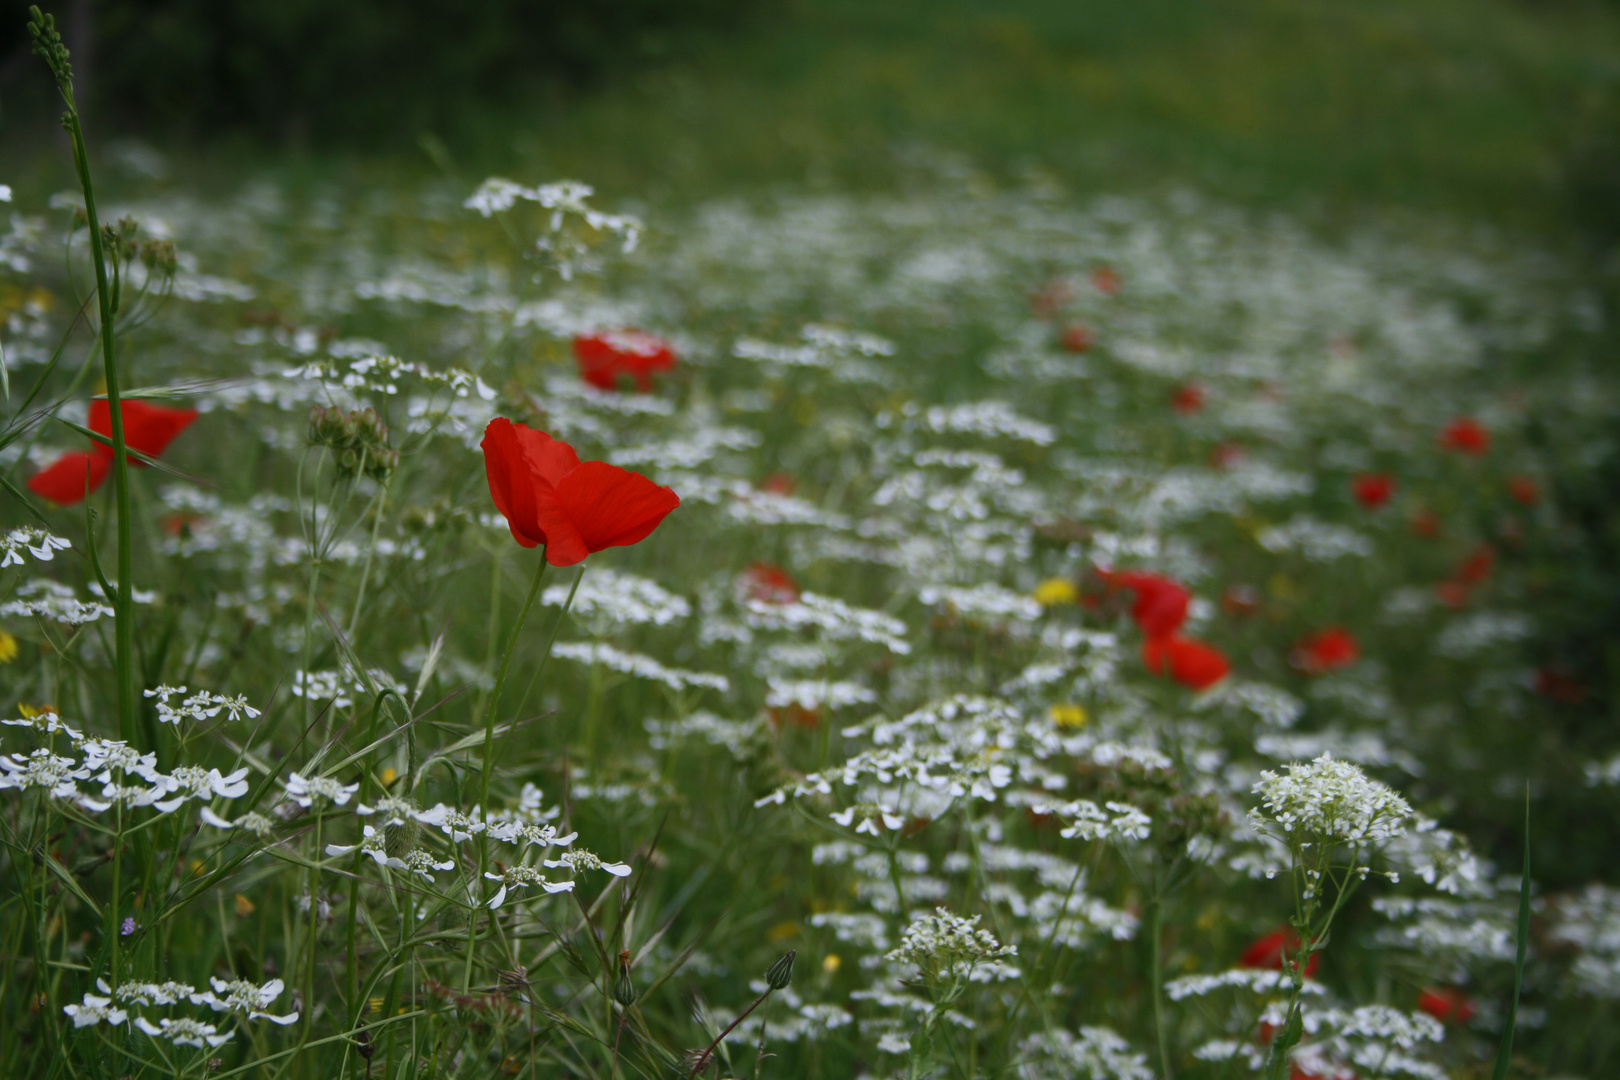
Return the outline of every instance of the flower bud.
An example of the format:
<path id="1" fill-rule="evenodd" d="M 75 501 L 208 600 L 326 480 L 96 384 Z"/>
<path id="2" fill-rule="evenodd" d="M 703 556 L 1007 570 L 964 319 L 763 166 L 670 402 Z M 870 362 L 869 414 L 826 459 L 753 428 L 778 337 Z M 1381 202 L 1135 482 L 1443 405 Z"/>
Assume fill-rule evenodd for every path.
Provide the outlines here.
<path id="1" fill-rule="evenodd" d="M 771 990 L 780 990 L 786 988 L 791 981 L 794 963 L 796 956 L 796 950 L 790 950 L 769 968 L 766 974 L 766 981 Z"/>
<path id="2" fill-rule="evenodd" d="M 628 1008 L 637 1000 L 637 990 L 632 979 L 626 954 L 621 954 L 618 966 L 618 974 L 612 989 L 613 998 L 621 1007 Z"/>

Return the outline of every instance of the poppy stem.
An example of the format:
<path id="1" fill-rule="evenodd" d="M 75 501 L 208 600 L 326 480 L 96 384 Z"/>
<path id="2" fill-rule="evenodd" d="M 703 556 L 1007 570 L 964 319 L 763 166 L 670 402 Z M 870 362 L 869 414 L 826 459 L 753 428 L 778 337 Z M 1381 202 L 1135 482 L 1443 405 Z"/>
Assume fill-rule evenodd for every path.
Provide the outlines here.
<path id="1" fill-rule="evenodd" d="M 496 719 L 504 685 L 518 638 L 538 595 L 548 564 L 543 546 L 540 562 L 523 605 L 507 640 L 486 710 L 482 768 L 477 808 L 482 820 L 488 821 L 487 801 L 494 757 L 493 749 Z M 469 915 L 468 950 L 464 973 L 463 994 L 469 989 L 479 930 L 479 922 L 476 910 Z M 488 832 L 481 832 L 479 838 L 479 879 L 488 868 Z"/>
<path id="2" fill-rule="evenodd" d="M 67 51 L 55 30 L 53 20 L 34 9 L 31 29 L 36 41 L 36 51 L 47 58 L 67 108 L 62 121 L 71 141 L 75 169 L 83 192 L 97 295 L 100 345 L 109 407 L 117 521 L 117 588 L 112 598 L 115 621 L 116 692 L 121 739 L 134 740 L 138 697 L 134 657 L 132 531 L 126 448 L 115 343 L 114 298 L 108 283 L 107 254 L 96 205 L 85 140 L 75 98 Z"/>

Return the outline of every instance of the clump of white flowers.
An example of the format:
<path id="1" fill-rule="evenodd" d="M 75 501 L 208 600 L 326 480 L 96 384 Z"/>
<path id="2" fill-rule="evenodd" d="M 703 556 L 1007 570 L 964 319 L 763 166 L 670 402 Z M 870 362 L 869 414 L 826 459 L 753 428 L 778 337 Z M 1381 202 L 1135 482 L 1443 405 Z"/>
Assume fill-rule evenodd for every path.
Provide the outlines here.
<path id="1" fill-rule="evenodd" d="M 1404 834 L 1413 815 L 1410 805 L 1387 785 L 1369 778 L 1357 765 L 1335 759 L 1326 753 L 1309 763 L 1288 765 L 1282 774 L 1264 770 L 1253 790 L 1262 797 L 1262 806 L 1251 812 L 1251 821 L 1262 831 L 1279 830 L 1293 843 L 1323 843 L 1361 846 L 1382 843 Z"/>
<path id="2" fill-rule="evenodd" d="M 987 977 L 1006 972 L 1004 966 L 996 963 L 1001 957 L 1017 956 L 1017 946 L 1001 944 L 991 932 L 980 927 L 980 916 L 965 917 L 954 915 L 941 906 L 933 912 L 914 915 L 911 923 L 903 930 L 900 945 L 885 956 L 888 961 L 915 966 L 924 980 L 932 985 L 972 980 L 983 971 Z"/>

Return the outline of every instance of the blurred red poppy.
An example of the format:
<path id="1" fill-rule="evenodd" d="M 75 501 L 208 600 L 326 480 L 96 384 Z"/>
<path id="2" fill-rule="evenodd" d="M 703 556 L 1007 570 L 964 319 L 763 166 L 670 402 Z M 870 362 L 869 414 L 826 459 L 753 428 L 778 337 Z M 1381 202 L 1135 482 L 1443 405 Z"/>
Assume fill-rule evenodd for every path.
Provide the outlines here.
<path id="1" fill-rule="evenodd" d="M 546 544 L 546 561 L 557 567 L 573 565 L 604 548 L 634 544 L 648 536 L 681 501 L 676 493 L 637 473 L 600 461 L 581 462 L 571 445 L 499 416 L 489 423 L 482 444 L 491 496 L 515 538 L 524 547 Z"/>
<path id="2" fill-rule="evenodd" d="M 1435 512 L 1428 508 L 1420 508 L 1412 517 L 1410 524 L 1413 534 L 1424 539 L 1435 539 L 1441 534 L 1441 520 Z"/>
<path id="3" fill-rule="evenodd" d="M 791 495 L 795 492 L 797 484 L 796 479 L 790 474 L 778 471 L 770 474 L 760 483 L 760 490 L 769 493 L 783 495 Z"/>
<path id="4" fill-rule="evenodd" d="M 27 488 L 44 498 L 63 506 L 76 504 L 104 483 L 111 469 L 112 455 L 92 452 L 71 452 L 63 455 L 50 465 L 29 479 Z"/>
<path id="5" fill-rule="evenodd" d="M 1395 479 L 1388 473 L 1361 474 L 1352 480 L 1352 491 L 1354 496 L 1361 505 L 1371 510 L 1379 509 L 1388 503 L 1394 494 L 1396 487 Z"/>
<path id="6" fill-rule="evenodd" d="M 1086 324 L 1075 323 L 1066 327 L 1060 336 L 1060 344 L 1064 350 L 1074 353 L 1083 353 L 1089 350 L 1094 343 L 1093 333 Z"/>
<path id="7" fill-rule="evenodd" d="M 1296 645 L 1290 661 L 1307 675 L 1316 676 L 1351 665 L 1359 656 L 1359 646 L 1355 637 L 1343 626 L 1333 626 L 1304 638 Z"/>
<path id="8" fill-rule="evenodd" d="M 1468 585 L 1452 579 L 1447 579 L 1437 584 L 1434 590 L 1435 596 L 1441 603 L 1450 608 L 1459 609 L 1466 607 L 1471 597 L 1471 590 Z"/>
<path id="9" fill-rule="evenodd" d="M 1533 690 L 1537 693 L 1567 704 L 1580 704 L 1585 701 L 1587 694 L 1586 686 L 1578 680 L 1553 668 L 1543 667 L 1536 672 L 1532 685 Z"/>
<path id="10" fill-rule="evenodd" d="M 1459 989 L 1452 987 L 1430 987 L 1421 992 L 1417 1008 L 1443 1023 L 1465 1024 L 1474 1015 L 1475 1009 L 1472 999 Z"/>
<path id="11" fill-rule="evenodd" d="M 797 583 L 787 571 L 778 566 L 764 562 L 753 562 L 741 575 L 738 582 L 738 592 L 742 599 L 774 604 L 784 604 L 796 602 L 801 594 Z"/>
<path id="12" fill-rule="evenodd" d="M 1190 415 L 1198 412 L 1205 406 L 1206 394 L 1202 387 L 1194 383 L 1188 383 L 1178 388 L 1171 397 L 1171 404 L 1176 411 L 1184 415 Z"/>
<path id="13" fill-rule="evenodd" d="M 138 398 L 120 402 L 126 447 L 150 457 L 159 457 L 172 441 L 200 416 L 197 410 L 170 408 L 151 404 Z M 110 404 L 105 398 L 91 401 L 87 426 L 93 431 L 110 438 L 112 434 Z M 96 452 L 111 457 L 112 449 L 97 443 Z M 145 467 L 146 463 L 128 454 L 129 464 Z"/>
<path id="14" fill-rule="evenodd" d="M 1540 489 L 1536 480 L 1528 476 L 1518 475 L 1509 478 L 1507 483 L 1509 494 L 1517 501 L 1526 506 L 1536 505 L 1540 498 Z"/>
<path id="15" fill-rule="evenodd" d="M 1475 456 L 1481 456 L 1489 450 L 1491 438 L 1489 430 L 1471 417 L 1459 417 L 1448 424 L 1441 432 L 1438 441 L 1441 448 L 1460 452 Z"/>
<path id="16" fill-rule="evenodd" d="M 1290 958 L 1296 960 L 1300 942 L 1297 934 L 1290 926 L 1277 929 L 1253 942 L 1244 951 L 1239 960 L 1239 967 L 1255 969 L 1283 970 L 1285 951 L 1290 954 Z M 1304 978 L 1313 978 L 1319 966 L 1321 952 L 1312 954 L 1304 972 Z"/>
<path id="17" fill-rule="evenodd" d="M 1490 544 L 1480 544 L 1459 565 L 1452 578 L 1462 584 L 1471 586 L 1479 584 L 1489 578 L 1494 567 L 1496 556 L 1495 550 Z"/>
<path id="18" fill-rule="evenodd" d="M 1173 680 L 1190 689 L 1201 692 L 1210 688 L 1227 676 L 1231 669 L 1227 658 L 1217 649 L 1202 642 L 1173 635 L 1161 637 L 1147 637 L 1142 646 L 1143 663 L 1155 675 L 1169 675 Z"/>
<path id="19" fill-rule="evenodd" d="M 1244 448 L 1239 444 L 1231 442 L 1223 442 L 1218 444 L 1210 451 L 1209 462 L 1212 468 L 1223 471 L 1237 465 L 1246 455 Z"/>
<path id="20" fill-rule="evenodd" d="M 1038 318 L 1049 319 L 1059 310 L 1073 300 L 1074 292 L 1071 284 L 1067 279 L 1057 278 L 1030 297 L 1030 304 L 1032 311 Z"/>
<path id="21" fill-rule="evenodd" d="M 809 709 L 797 703 L 791 703 L 785 706 L 774 706 L 767 709 L 768 718 L 775 729 L 779 730 L 790 724 L 801 729 L 813 729 L 817 727 L 820 717 L 820 709 Z"/>
<path id="22" fill-rule="evenodd" d="M 1132 616 L 1141 630 L 1149 637 L 1162 637 L 1170 635 L 1180 628 L 1187 618 L 1191 595 L 1187 589 L 1171 579 L 1154 574 L 1135 571 L 1114 572 L 1099 569 L 1099 575 L 1110 584 L 1132 590 L 1136 597 L 1132 610 Z"/>
<path id="23" fill-rule="evenodd" d="M 639 393 L 651 392 L 653 373 L 671 370 L 677 362 L 672 345 L 659 338 L 634 328 L 574 337 L 573 347 L 579 366 L 581 377 L 589 384 L 603 390 L 617 390 L 622 376 L 632 378 Z"/>
<path id="24" fill-rule="evenodd" d="M 1121 275 L 1111 267 L 1104 265 L 1096 268 L 1091 275 L 1092 286 L 1100 293 L 1111 296 L 1117 294 L 1122 284 Z"/>

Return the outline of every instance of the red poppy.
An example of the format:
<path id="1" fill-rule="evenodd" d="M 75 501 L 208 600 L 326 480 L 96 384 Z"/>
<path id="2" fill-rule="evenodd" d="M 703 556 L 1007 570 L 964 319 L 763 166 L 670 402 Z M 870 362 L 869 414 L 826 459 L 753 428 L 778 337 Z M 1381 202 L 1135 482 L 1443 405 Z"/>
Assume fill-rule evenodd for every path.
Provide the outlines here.
<path id="1" fill-rule="evenodd" d="M 58 460 L 29 479 L 26 486 L 36 494 L 60 505 L 71 505 L 82 501 L 88 492 L 93 492 L 105 482 L 111 467 L 112 455 L 92 452 L 71 452 L 61 456 Z"/>
<path id="2" fill-rule="evenodd" d="M 796 480 L 792 475 L 782 472 L 773 472 L 760 483 L 760 491 L 786 496 L 794 494 L 797 484 Z"/>
<path id="3" fill-rule="evenodd" d="M 1441 448 L 1460 452 L 1475 456 L 1481 456 L 1488 451 L 1491 439 L 1490 432 L 1477 421 L 1469 417 L 1461 417 L 1454 420 L 1443 429 L 1439 437 L 1438 442 Z"/>
<path id="4" fill-rule="evenodd" d="M 1188 590 L 1175 581 L 1158 575 L 1134 571 L 1114 572 L 1099 569 L 1099 574 L 1105 582 L 1135 591 L 1136 598 L 1131 614 L 1141 630 L 1149 637 L 1164 637 L 1172 634 L 1181 627 L 1187 617 L 1191 596 Z"/>
<path id="5" fill-rule="evenodd" d="M 1204 407 L 1206 399 L 1206 391 L 1196 383 L 1188 383 L 1178 388 L 1172 396 L 1171 403 L 1174 409 L 1182 415 L 1190 415 L 1198 412 Z"/>
<path id="6" fill-rule="evenodd" d="M 1209 463 L 1212 468 L 1223 471 L 1237 465 L 1246 456 L 1245 451 L 1241 445 L 1230 442 L 1222 442 L 1210 450 Z"/>
<path id="7" fill-rule="evenodd" d="M 1421 992 L 1417 1008 L 1443 1023 L 1465 1024 L 1474 1015 L 1475 1009 L 1472 1000 L 1459 989 L 1452 987 L 1430 987 Z"/>
<path id="8" fill-rule="evenodd" d="M 1283 970 L 1285 950 L 1291 960 L 1297 961 L 1297 951 L 1301 945 L 1297 934 L 1290 926 L 1277 929 L 1250 944 L 1239 959 L 1239 967 L 1255 969 Z M 1319 966 L 1321 952 L 1311 954 L 1304 972 L 1304 978 L 1313 978 Z"/>
<path id="9" fill-rule="evenodd" d="M 1435 596 L 1441 603 L 1450 608 L 1459 609 L 1466 607 L 1471 597 L 1471 590 L 1469 586 L 1453 579 L 1448 579 L 1437 584 L 1434 590 Z"/>
<path id="10" fill-rule="evenodd" d="M 1333 626 L 1302 639 L 1296 646 L 1291 659 L 1293 664 L 1308 675 L 1317 676 L 1351 665 L 1359 656 L 1359 646 L 1355 637 L 1343 626 Z"/>
<path id="11" fill-rule="evenodd" d="M 172 441 L 197 419 L 198 410 L 170 408 L 151 404 L 138 398 L 120 402 L 127 448 L 154 458 L 160 456 Z M 94 399 L 90 405 L 87 426 L 94 432 L 111 438 L 112 433 L 110 404 L 106 399 Z M 111 458 L 112 448 L 98 443 L 95 451 Z M 144 467 L 146 463 L 129 454 L 129 464 Z"/>
<path id="12" fill-rule="evenodd" d="M 1142 655 L 1144 664 L 1154 675 L 1167 675 L 1189 689 L 1201 692 L 1215 685 L 1230 673 L 1230 665 L 1223 653 L 1208 644 L 1174 635 L 1160 637 L 1149 637 L 1143 642 Z"/>
<path id="13" fill-rule="evenodd" d="M 809 709 L 797 703 L 791 703 L 782 707 L 769 707 L 766 712 L 773 727 L 779 730 L 790 724 L 803 729 L 813 729 L 817 727 L 820 717 L 820 709 Z"/>
<path id="14" fill-rule="evenodd" d="M 1585 701 L 1587 692 L 1583 682 L 1550 667 L 1543 667 L 1537 671 L 1532 684 L 1533 690 L 1537 693 L 1567 704 L 1579 704 Z"/>
<path id="15" fill-rule="evenodd" d="M 1487 544 L 1481 544 L 1458 566 L 1453 576 L 1454 581 L 1470 586 L 1480 584 L 1488 578 L 1493 570 L 1496 556 L 1494 548 Z"/>
<path id="16" fill-rule="evenodd" d="M 1075 323 L 1065 328 L 1060 337 L 1060 344 L 1064 350 L 1074 353 L 1083 353 L 1089 350 L 1095 342 L 1091 329 L 1085 324 Z"/>
<path id="17" fill-rule="evenodd" d="M 742 599 L 771 604 L 786 604 L 796 602 L 801 594 L 798 584 L 787 571 L 773 564 L 759 561 L 751 564 L 738 579 L 738 594 Z"/>
<path id="18" fill-rule="evenodd" d="M 581 377 L 589 384 L 603 390 L 617 390 L 621 376 L 633 379 L 639 392 L 648 393 L 652 388 L 652 373 L 671 370 L 677 361 L 671 344 L 641 330 L 627 329 L 574 337 L 573 348 L 579 365 Z"/>
<path id="19" fill-rule="evenodd" d="M 581 462 L 571 445 L 499 416 L 489 423 L 482 443 L 490 492 L 498 510 L 507 520 L 514 538 L 524 547 L 546 544 L 546 559 L 554 566 L 570 566 L 605 548 L 634 544 L 648 536 L 681 501 L 676 493 L 637 473 L 600 461 Z"/>
<path id="20" fill-rule="evenodd" d="M 1376 510 L 1387 504 L 1395 493 L 1396 483 L 1391 474 L 1383 473 L 1358 475 L 1352 482 L 1352 493 L 1359 503 L 1369 510 Z"/>
<path id="21" fill-rule="evenodd" d="M 1059 310 L 1072 301 L 1074 294 L 1073 287 L 1067 279 L 1060 278 L 1052 281 L 1030 297 L 1031 309 L 1038 318 L 1049 319 Z"/>
<path id="22" fill-rule="evenodd" d="M 1411 520 L 1410 526 L 1414 535 L 1424 539 L 1435 539 L 1441 534 L 1441 520 L 1435 512 L 1427 508 L 1420 508 Z"/>
<path id="23" fill-rule="evenodd" d="M 1111 267 L 1104 265 L 1096 268 L 1091 275 L 1091 281 L 1094 288 L 1100 293 L 1110 296 L 1117 294 L 1121 287 L 1122 282 L 1121 275 Z"/>
<path id="24" fill-rule="evenodd" d="M 1508 491 L 1512 498 L 1526 506 L 1536 505 L 1540 498 L 1540 487 L 1533 478 L 1528 476 L 1519 475 L 1508 478 Z"/>

